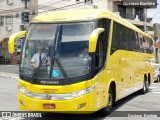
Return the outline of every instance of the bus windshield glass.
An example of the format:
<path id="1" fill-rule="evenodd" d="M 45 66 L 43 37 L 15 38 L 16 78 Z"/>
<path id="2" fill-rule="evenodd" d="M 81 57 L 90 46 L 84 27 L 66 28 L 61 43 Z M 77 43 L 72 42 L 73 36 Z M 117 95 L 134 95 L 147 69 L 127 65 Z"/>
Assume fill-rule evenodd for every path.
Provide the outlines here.
<path id="1" fill-rule="evenodd" d="M 58 79 L 59 80 L 65 80 L 67 76 L 68 79 L 73 78 L 81 76 L 88 75 L 91 71 L 91 63 L 92 59 L 89 53 L 88 52 L 88 47 L 89 39 L 90 35 L 94 28 L 94 22 L 80 22 L 76 23 L 54 24 L 49 23 L 37 24 L 31 24 L 28 31 L 24 45 L 21 59 L 20 68 L 20 73 L 25 76 L 34 78 L 37 80 L 44 79 L 48 79 L 53 81 Z"/>

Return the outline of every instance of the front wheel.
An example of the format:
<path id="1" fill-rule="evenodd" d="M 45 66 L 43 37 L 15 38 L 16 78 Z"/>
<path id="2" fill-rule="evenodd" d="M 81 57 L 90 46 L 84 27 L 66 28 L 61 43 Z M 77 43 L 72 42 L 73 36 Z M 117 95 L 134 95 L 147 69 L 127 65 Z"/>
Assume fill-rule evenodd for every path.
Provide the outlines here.
<path id="1" fill-rule="evenodd" d="M 160 82 L 160 76 L 157 77 L 157 82 Z"/>
<path id="2" fill-rule="evenodd" d="M 107 106 L 100 111 L 104 116 L 109 115 L 112 111 L 113 103 L 113 99 L 114 95 L 113 97 L 113 92 L 111 88 L 110 88 L 108 92 L 108 102 Z"/>

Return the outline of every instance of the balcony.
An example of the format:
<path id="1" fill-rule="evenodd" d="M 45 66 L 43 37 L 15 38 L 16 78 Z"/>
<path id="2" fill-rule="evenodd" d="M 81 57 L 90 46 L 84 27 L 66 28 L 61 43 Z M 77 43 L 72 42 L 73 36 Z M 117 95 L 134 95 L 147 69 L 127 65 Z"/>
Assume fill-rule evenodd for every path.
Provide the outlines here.
<path id="1" fill-rule="evenodd" d="M 119 14 L 122 18 L 134 20 L 136 17 L 136 15 L 132 14 L 123 13 L 119 13 Z M 138 15 L 138 19 L 143 22 L 144 22 L 144 15 L 142 16 L 143 15 Z M 152 20 L 152 18 L 148 18 L 147 17 L 146 22 L 151 22 Z"/>

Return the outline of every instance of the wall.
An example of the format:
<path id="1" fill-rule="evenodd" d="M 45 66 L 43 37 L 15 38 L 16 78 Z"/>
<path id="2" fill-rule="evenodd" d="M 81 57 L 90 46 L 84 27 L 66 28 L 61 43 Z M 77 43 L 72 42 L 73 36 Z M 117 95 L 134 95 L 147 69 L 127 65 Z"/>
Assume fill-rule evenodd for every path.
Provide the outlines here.
<path id="1" fill-rule="evenodd" d="M 6 16 L 12 14 L 13 16 L 13 24 L 6 25 L 6 17 L 4 20 L 4 26 L 0 26 L 0 31 L 1 31 L 0 35 L 0 39 L 7 38 L 9 38 L 10 35 L 16 32 L 20 31 L 19 26 L 21 23 L 21 10 L 24 10 L 24 4 L 20 1 L 22 0 L 14 0 L 12 1 L 14 2 L 9 5 L 8 5 L 6 1 L 8 0 L 5 0 L 1 0 L 0 3 L 0 15 L 4 15 Z M 10 29 L 6 29 L 7 26 Z M 16 15 L 19 15 L 17 18 Z M 11 1 L 13 0 L 9 0 L 10 1 Z"/>

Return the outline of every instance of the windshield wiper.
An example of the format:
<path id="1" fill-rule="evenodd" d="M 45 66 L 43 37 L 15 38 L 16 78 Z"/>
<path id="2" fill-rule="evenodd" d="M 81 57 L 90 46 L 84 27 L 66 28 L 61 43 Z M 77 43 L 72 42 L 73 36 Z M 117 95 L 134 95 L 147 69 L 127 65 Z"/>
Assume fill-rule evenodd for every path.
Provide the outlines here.
<path id="1" fill-rule="evenodd" d="M 71 81 L 68 76 L 63 67 L 59 60 L 59 58 L 55 57 L 54 57 L 56 61 L 58 66 L 59 66 L 60 70 L 65 78 L 67 79 L 68 83 L 71 83 Z"/>

